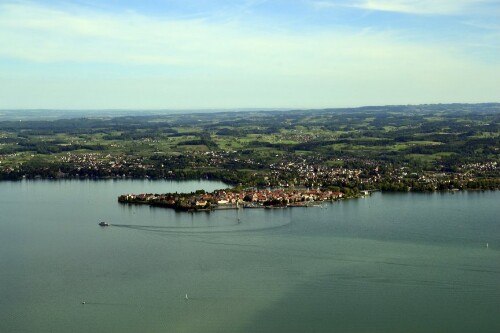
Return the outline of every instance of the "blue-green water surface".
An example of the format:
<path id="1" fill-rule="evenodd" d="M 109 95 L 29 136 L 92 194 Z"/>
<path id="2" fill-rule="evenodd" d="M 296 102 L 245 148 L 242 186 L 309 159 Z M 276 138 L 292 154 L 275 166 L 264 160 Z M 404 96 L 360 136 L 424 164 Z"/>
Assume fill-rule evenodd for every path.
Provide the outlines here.
<path id="1" fill-rule="evenodd" d="M 420 194 L 374 194 L 366 198 L 329 203 L 322 208 L 244 209 L 191 214 L 146 206 L 130 206 L 117 204 L 117 196 L 124 193 L 192 191 L 201 188 L 209 190 L 226 187 L 223 183 L 203 182 L 97 181 L 23 181 L 0 183 L 0 332 L 250 332 L 341 332 L 345 333 L 402 332 L 500 332 L 500 192 L 471 192 Z M 102 228 L 96 224 L 103 219 L 113 226 Z"/>

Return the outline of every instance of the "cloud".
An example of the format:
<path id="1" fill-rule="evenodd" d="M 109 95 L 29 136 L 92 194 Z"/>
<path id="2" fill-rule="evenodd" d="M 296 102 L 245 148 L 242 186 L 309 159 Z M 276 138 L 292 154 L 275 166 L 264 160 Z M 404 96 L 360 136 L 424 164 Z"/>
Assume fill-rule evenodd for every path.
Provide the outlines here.
<path id="1" fill-rule="evenodd" d="M 213 22 L 201 19 L 183 20 L 152 18 L 129 12 L 115 14 L 79 11 L 65 11 L 33 5 L 12 4 L 0 6 L 0 36 L 3 46 L 0 50 L 0 55 L 30 61 L 44 63 L 58 62 L 172 66 L 182 68 L 236 69 L 249 72 L 256 70 L 287 73 L 327 72 L 341 64 L 369 61 L 375 62 L 392 61 L 413 55 L 432 52 L 424 46 L 402 43 L 389 33 L 376 33 L 369 30 L 355 31 L 343 30 L 293 34 L 285 32 L 269 32 L 236 22 Z"/>
<path id="2" fill-rule="evenodd" d="M 156 16 L 150 17 L 129 11 L 102 12 L 75 7 L 59 9 L 24 3 L 0 4 L 0 83 L 3 87 L 0 96 L 3 106 L 32 102 L 21 107 L 71 107 L 71 103 L 77 103 L 83 107 L 255 107 L 312 107 L 395 103 L 460 101 L 497 96 L 494 87 L 498 87 L 500 74 L 498 59 L 491 64 L 485 65 L 469 58 L 459 46 L 452 44 L 439 45 L 411 42 L 395 32 L 378 32 L 372 29 L 360 30 L 344 28 L 296 32 L 255 26 L 249 21 L 216 21 L 212 18 L 178 19 Z M 13 68 L 2 64 L 2 59 L 9 59 L 32 65 Z M 29 90 L 32 98 L 21 98 Z M 75 102 L 75 96 L 82 97 Z"/>
<path id="3" fill-rule="evenodd" d="M 344 6 L 345 7 L 352 7 L 361 9 L 377 11 L 394 12 L 407 14 L 426 15 L 460 15 L 474 13 L 478 13 L 487 14 L 491 7 L 498 7 L 496 0 L 369 0 L 333 1 L 323 0 L 321 1 L 314 1 L 315 6 L 321 8 Z"/>

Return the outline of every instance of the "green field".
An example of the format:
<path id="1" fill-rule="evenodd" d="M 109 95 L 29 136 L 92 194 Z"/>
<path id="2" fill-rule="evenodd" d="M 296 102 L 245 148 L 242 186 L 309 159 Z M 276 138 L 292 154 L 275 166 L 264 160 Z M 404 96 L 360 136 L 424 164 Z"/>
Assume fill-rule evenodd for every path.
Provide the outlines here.
<path id="1" fill-rule="evenodd" d="M 22 177 L 114 177 L 191 178 L 204 177 L 263 184 L 278 184 L 303 177 L 313 177 L 314 181 L 304 179 L 304 184 L 342 182 L 332 175 L 336 168 L 351 168 L 358 179 L 356 187 L 371 186 L 383 180 L 401 182 L 401 177 L 393 175 L 399 170 L 461 172 L 489 179 L 497 179 L 500 160 L 500 104 L 476 104 L 470 105 L 439 105 L 368 107 L 353 109 L 223 112 L 174 114 L 160 113 L 151 115 L 129 114 L 118 117 L 111 116 L 30 120 L 30 115 L 22 116 L 23 121 L 10 120 L 0 121 L 0 178 L 5 179 L 18 179 Z M 331 169 L 327 180 L 310 176 L 323 168 Z M 352 186 L 352 179 L 347 177 L 342 184 Z M 377 176 L 371 169 L 381 170 Z M 261 174 L 266 180 L 254 178 Z M 33 119 L 38 118 L 31 112 Z"/>

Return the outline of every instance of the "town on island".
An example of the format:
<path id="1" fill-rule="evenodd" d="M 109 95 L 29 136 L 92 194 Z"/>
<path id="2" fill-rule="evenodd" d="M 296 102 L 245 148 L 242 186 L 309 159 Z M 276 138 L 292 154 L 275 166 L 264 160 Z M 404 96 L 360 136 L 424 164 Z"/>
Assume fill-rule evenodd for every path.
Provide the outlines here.
<path id="1" fill-rule="evenodd" d="M 125 194 L 118 197 L 119 202 L 125 204 L 146 204 L 160 207 L 171 208 L 180 211 L 207 211 L 219 209 L 260 208 L 310 207 L 317 206 L 321 206 L 321 202 L 338 200 L 346 198 L 345 194 L 341 192 L 324 189 L 285 189 L 281 188 L 273 189 L 262 189 L 251 188 L 242 190 L 236 189 L 216 190 L 212 192 L 207 192 L 200 190 L 192 193 L 138 194 Z M 361 193 L 365 195 L 369 192 L 365 191 Z"/>

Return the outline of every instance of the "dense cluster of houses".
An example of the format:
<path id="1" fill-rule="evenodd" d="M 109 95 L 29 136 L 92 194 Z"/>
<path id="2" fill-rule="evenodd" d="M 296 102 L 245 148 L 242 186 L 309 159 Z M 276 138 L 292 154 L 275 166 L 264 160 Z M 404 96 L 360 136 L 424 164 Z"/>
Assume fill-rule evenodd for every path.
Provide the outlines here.
<path id="1" fill-rule="evenodd" d="M 141 178 L 164 179 L 185 179 L 194 178 L 219 179 L 227 175 L 227 183 L 240 183 L 245 186 L 275 186 L 285 188 L 292 188 L 302 186 L 314 188 L 328 187 L 343 190 L 347 193 L 349 188 L 394 190 L 395 187 L 411 190 L 424 190 L 429 191 L 462 188 L 498 188 L 498 181 L 489 181 L 498 178 L 500 166 L 496 161 L 464 164 L 454 171 L 433 171 L 416 169 L 407 165 L 393 165 L 374 160 L 359 158 L 348 158 L 329 160 L 318 154 L 311 154 L 306 156 L 291 154 L 276 155 L 278 162 L 272 162 L 252 154 L 248 156 L 238 151 L 195 151 L 189 154 L 175 155 L 141 156 L 93 152 L 78 153 L 70 152 L 56 156 L 56 162 L 39 160 L 34 163 L 29 162 L 37 155 L 29 153 L 0 154 L 0 179 L 43 178 Z M 238 198 L 227 198 L 228 204 L 259 203 L 279 200 L 286 204 L 301 202 L 309 202 L 311 196 L 300 190 L 300 194 L 286 191 L 284 195 L 259 191 L 251 195 L 251 200 L 242 200 L 248 193 L 237 193 Z M 212 206 L 224 205 L 224 195 L 215 195 L 205 200 Z M 150 202 L 141 198 L 135 198 L 137 202 Z M 195 207 L 202 207 L 203 197 Z M 247 175 L 243 172 L 235 176 L 238 170 L 246 170 Z M 154 198 L 156 202 L 165 200 Z M 16 164 L 13 160 L 23 161 Z"/>
<path id="2" fill-rule="evenodd" d="M 168 194 L 127 194 L 119 196 L 118 201 L 124 203 L 133 203 L 148 204 L 184 210 L 211 209 L 220 209 L 241 207 L 246 208 L 282 207 L 305 206 L 324 201 L 340 199 L 344 197 L 344 193 L 327 190 L 314 189 L 296 190 L 274 189 L 259 190 L 257 189 L 246 189 L 248 190 L 236 191 L 217 190 L 213 192 L 207 193 L 200 191 L 196 193 L 188 194 L 166 193 Z"/>

